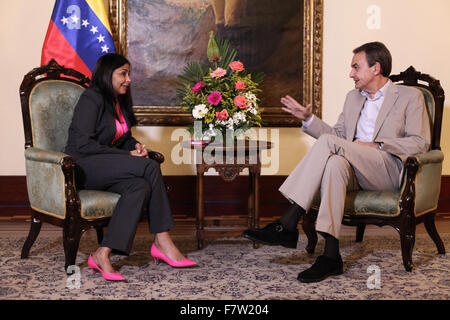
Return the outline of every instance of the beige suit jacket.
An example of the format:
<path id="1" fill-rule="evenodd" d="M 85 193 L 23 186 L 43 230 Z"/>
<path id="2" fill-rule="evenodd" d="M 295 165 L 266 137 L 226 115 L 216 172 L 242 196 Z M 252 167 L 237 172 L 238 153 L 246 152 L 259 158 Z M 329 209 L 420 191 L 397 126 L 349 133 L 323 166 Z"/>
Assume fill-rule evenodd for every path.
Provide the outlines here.
<path id="1" fill-rule="evenodd" d="M 430 145 L 430 125 L 423 95 L 418 89 L 412 87 L 397 85 L 391 83 L 386 92 L 386 95 L 377 118 L 375 126 L 373 142 L 382 143 L 382 150 L 399 157 L 404 162 L 409 155 L 427 152 Z M 348 93 L 345 102 L 343 111 L 340 115 L 336 124 L 332 127 L 320 119 L 316 117 L 307 128 L 303 128 L 303 131 L 316 138 L 325 133 L 334 134 L 344 139 L 353 141 L 355 137 L 357 124 L 362 109 L 366 99 L 357 88 Z"/>

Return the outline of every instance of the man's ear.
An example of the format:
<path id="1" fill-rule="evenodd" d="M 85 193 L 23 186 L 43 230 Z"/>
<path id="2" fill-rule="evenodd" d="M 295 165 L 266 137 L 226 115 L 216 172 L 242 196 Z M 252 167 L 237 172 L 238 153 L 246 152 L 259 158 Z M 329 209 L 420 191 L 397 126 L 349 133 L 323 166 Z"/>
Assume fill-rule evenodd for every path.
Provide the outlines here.
<path id="1" fill-rule="evenodd" d="M 375 75 L 378 75 L 382 73 L 381 66 L 381 65 L 378 61 L 371 67 L 374 67 L 374 71 Z"/>

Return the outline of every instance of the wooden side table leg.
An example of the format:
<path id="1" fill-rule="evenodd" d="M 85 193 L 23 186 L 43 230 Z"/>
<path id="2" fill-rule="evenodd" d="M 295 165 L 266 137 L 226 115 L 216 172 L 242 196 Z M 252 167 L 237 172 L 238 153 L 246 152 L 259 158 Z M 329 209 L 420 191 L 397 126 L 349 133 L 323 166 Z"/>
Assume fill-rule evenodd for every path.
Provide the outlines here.
<path id="1" fill-rule="evenodd" d="M 260 173 L 258 172 L 253 174 L 254 176 L 253 186 L 254 188 L 253 192 L 254 196 L 254 224 L 254 228 L 258 230 L 260 226 L 259 221 L 260 223 L 259 210 L 259 181 Z M 256 249 L 260 247 L 259 243 L 254 242 L 252 246 Z"/>
<path id="2" fill-rule="evenodd" d="M 197 202 L 196 228 L 196 232 L 198 244 L 198 249 L 203 249 L 204 245 L 203 239 L 202 236 L 202 232 L 204 228 L 204 222 L 203 199 L 203 172 L 199 172 L 199 170 L 197 170 L 197 190 L 196 194 L 197 198 L 196 204 Z"/>
<path id="3" fill-rule="evenodd" d="M 254 196 L 254 228 L 259 229 L 260 226 L 259 225 L 260 220 L 259 213 L 259 206 L 260 202 L 259 195 L 259 181 L 260 175 L 259 173 L 255 173 L 254 176 L 254 192 L 253 190 Z"/>
<path id="4" fill-rule="evenodd" d="M 254 185 L 254 175 L 249 169 L 249 186 L 248 207 L 248 212 L 247 225 L 249 229 L 251 229 L 255 228 L 255 217 L 254 212 L 255 208 L 254 203 L 255 205 Z"/>

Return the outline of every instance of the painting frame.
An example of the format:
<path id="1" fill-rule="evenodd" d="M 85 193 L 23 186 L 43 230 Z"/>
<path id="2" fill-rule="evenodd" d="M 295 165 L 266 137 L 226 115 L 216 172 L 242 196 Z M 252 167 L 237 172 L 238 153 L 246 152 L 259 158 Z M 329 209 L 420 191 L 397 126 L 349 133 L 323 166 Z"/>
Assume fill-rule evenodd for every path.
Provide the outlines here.
<path id="1" fill-rule="evenodd" d="M 303 71 L 301 82 L 302 82 L 302 104 L 307 104 L 312 103 L 313 107 L 313 113 L 320 118 L 322 117 L 322 63 L 323 41 L 323 0 L 303 0 L 303 53 L 302 57 Z M 193 119 L 190 113 L 180 106 L 134 106 L 134 110 L 138 121 L 138 125 L 143 126 L 185 126 L 191 124 Z M 109 9 L 112 32 L 117 52 L 126 56 L 128 55 L 128 0 L 109 0 Z M 262 113 L 263 126 L 268 127 L 294 127 L 301 126 L 301 121 L 281 110 L 281 106 L 275 106 L 265 107 Z"/>

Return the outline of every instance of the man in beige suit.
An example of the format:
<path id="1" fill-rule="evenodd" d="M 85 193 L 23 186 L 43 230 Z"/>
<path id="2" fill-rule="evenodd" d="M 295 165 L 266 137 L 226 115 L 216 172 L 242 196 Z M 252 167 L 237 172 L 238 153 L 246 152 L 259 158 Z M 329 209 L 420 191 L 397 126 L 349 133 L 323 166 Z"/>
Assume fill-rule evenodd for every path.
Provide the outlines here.
<path id="1" fill-rule="evenodd" d="M 318 139 L 311 149 L 288 177 L 279 190 L 293 205 L 276 221 L 261 229 L 244 231 L 244 236 L 255 241 L 271 245 L 281 245 L 295 248 L 298 238 L 297 225 L 301 216 L 309 210 L 315 198 L 320 198 L 316 229 L 325 239 L 325 251 L 311 267 L 297 275 L 300 282 L 312 282 L 321 281 L 330 275 L 343 274 L 343 264 L 339 251 L 339 237 L 344 207 L 346 192 L 350 190 L 394 190 L 399 188 L 404 161 L 408 155 L 427 152 L 430 142 L 430 126 L 423 95 L 415 88 L 393 84 L 388 77 L 391 71 L 391 56 L 388 50 L 381 42 L 371 42 L 354 49 L 350 77 L 354 80 L 355 88 L 347 94 L 343 111 L 340 115 L 336 124 L 332 127 L 311 113 L 311 104 L 305 107 L 287 95 L 280 100 L 286 106 L 282 109 L 302 120 L 304 132 Z"/>

